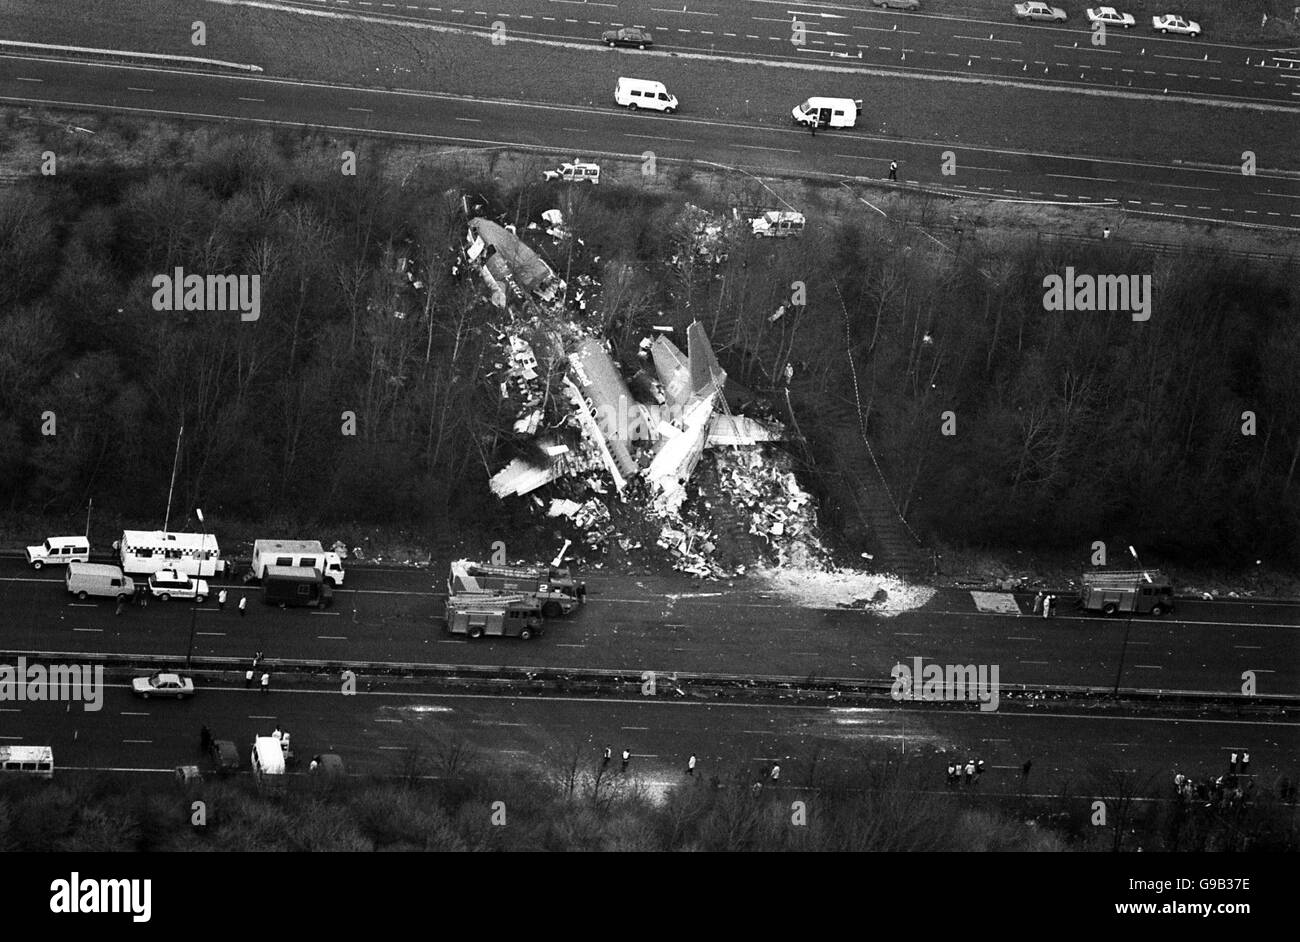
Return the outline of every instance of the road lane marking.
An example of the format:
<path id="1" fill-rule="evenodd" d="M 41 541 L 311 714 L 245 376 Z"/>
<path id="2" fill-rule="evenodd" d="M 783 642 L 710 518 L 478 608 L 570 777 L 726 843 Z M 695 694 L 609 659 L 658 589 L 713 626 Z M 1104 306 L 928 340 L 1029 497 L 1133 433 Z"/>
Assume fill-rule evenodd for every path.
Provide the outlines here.
<path id="1" fill-rule="evenodd" d="M 317 640 L 339 640 L 346 641 L 348 637 L 344 636 L 317 636 Z"/>

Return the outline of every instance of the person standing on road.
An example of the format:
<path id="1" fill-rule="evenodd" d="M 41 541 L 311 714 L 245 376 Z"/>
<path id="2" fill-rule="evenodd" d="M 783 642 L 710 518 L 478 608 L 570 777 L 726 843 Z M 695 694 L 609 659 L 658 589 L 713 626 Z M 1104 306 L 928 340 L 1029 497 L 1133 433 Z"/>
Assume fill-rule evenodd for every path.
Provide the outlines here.
<path id="1" fill-rule="evenodd" d="M 264 693 L 269 692 L 270 678 L 269 672 L 263 672 L 260 679 L 261 691 Z"/>
<path id="2" fill-rule="evenodd" d="M 255 674 L 254 670 L 250 668 L 250 669 L 246 671 L 245 678 L 245 685 L 246 689 L 252 687 Z"/>
<path id="3" fill-rule="evenodd" d="M 958 775 L 957 771 L 957 767 L 955 763 L 951 761 L 947 765 L 947 784 L 950 788 L 956 784 Z"/>
<path id="4" fill-rule="evenodd" d="M 241 617 L 245 616 L 246 612 L 247 597 L 242 594 L 238 604 L 238 612 Z"/>
<path id="5" fill-rule="evenodd" d="M 812 136 L 815 137 L 817 124 L 818 123 L 815 117 L 809 124 L 810 131 Z"/>
<path id="6" fill-rule="evenodd" d="M 621 756 L 622 760 L 621 770 L 626 771 L 630 762 L 631 754 L 629 750 L 626 747 L 622 752 Z"/>
<path id="7" fill-rule="evenodd" d="M 769 778 L 773 784 L 777 783 L 779 779 L 781 769 L 778 763 L 774 762 L 769 773 Z"/>
<path id="8" fill-rule="evenodd" d="M 1044 601 L 1044 593 L 1040 590 L 1035 596 L 1033 608 L 1033 614 L 1038 615 L 1042 613 Z"/>
<path id="9" fill-rule="evenodd" d="M 1049 594 L 1043 599 L 1042 615 L 1045 619 L 1050 617 L 1050 609 L 1052 600 L 1052 596 Z"/>
<path id="10" fill-rule="evenodd" d="M 219 591 L 217 598 L 219 611 L 223 611 L 227 600 L 227 590 L 223 588 Z"/>
<path id="11" fill-rule="evenodd" d="M 1022 782 L 1027 782 L 1032 766 L 1032 759 L 1027 759 L 1022 766 Z"/>
<path id="12" fill-rule="evenodd" d="M 116 603 L 115 616 L 120 616 L 123 612 L 125 603 L 123 597 L 118 597 Z"/>
<path id="13" fill-rule="evenodd" d="M 697 760 L 695 754 L 691 754 L 688 760 L 686 774 L 693 777 Z"/>
<path id="14" fill-rule="evenodd" d="M 897 164 L 895 161 L 891 161 L 888 179 L 891 181 L 897 181 Z"/>
<path id="15" fill-rule="evenodd" d="M 602 766 L 607 766 L 610 762 L 612 758 L 612 749 L 608 746 L 604 747 L 603 755 Z"/>

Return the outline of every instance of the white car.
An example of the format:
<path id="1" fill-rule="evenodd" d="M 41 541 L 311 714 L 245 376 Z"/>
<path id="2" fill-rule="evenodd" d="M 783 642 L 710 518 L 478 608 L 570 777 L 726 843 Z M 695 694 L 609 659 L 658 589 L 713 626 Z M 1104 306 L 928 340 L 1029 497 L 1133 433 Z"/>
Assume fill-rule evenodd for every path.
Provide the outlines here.
<path id="1" fill-rule="evenodd" d="M 164 602 L 172 598 L 185 599 L 189 598 L 201 603 L 205 601 L 209 593 L 209 587 L 206 581 L 172 569 L 162 569 L 149 576 L 148 584 L 151 594 Z"/>
<path id="2" fill-rule="evenodd" d="M 1197 22 L 1188 20 L 1181 16 L 1174 14 L 1165 14 L 1152 17 L 1153 28 L 1163 33 L 1177 33 L 1195 37 L 1199 35 L 1202 30 Z"/>
<path id="3" fill-rule="evenodd" d="M 1059 8 L 1049 6 L 1041 2 L 1028 2 L 1015 4 L 1013 10 L 1015 17 L 1019 19 L 1026 19 L 1057 22 L 1065 22 L 1067 18 L 1065 11 Z"/>
<path id="4" fill-rule="evenodd" d="M 132 692 L 146 700 L 153 696 L 174 697 L 179 700 L 194 694 L 194 685 L 191 679 L 175 673 L 166 673 L 160 672 L 148 677 L 132 679 Z"/>
<path id="5" fill-rule="evenodd" d="M 1137 20 L 1129 13 L 1122 13 L 1111 7 L 1102 6 L 1102 7 L 1087 9 L 1086 14 L 1089 20 L 1095 23 L 1099 22 L 1109 26 L 1121 27 L 1125 29 L 1133 27 Z"/>
<path id="6" fill-rule="evenodd" d="M 600 166 L 594 163 L 576 160 L 571 163 L 563 163 L 559 168 L 544 171 L 544 179 L 548 181 L 581 182 L 586 181 L 596 184 L 600 183 Z"/>

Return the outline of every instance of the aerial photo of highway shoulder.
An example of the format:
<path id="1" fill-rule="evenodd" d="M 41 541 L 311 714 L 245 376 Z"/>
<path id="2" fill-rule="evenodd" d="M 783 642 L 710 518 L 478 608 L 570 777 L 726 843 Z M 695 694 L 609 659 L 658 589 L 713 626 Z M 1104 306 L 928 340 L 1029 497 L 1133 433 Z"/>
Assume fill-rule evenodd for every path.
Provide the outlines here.
<path id="1" fill-rule="evenodd" d="M 1235 871 L 1185 863 L 1296 851 L 1300 840 L 1300 6 L 1281 0 L 1133 0 L 1115 7 L 995 0 L 506 0 L 456 5 L 443 0 L 0 0 L 0 850 L 113 860 L 119 852 L 423 851 L 925 853 L 1002 853 L 1005 860 L 1167 860 L 1094 902 L 1115 918 L 1175 902 L 1226 926 L 1251 913 L 1252 887 Z M 64 878 L 37 902 L 54 913 L 143 912 L 143 903 L 49 858 Z"/>

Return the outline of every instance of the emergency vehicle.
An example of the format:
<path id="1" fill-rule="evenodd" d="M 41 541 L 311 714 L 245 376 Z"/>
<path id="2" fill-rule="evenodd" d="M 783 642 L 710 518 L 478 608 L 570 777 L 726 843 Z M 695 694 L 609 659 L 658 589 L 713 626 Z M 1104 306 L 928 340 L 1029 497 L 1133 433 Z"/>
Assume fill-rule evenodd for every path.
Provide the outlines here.
<path id="1" fill-rule="evenodd" d="M 1157 570 L 1119 571 L 1121 570 L 1087 573 L 1083 574 L 1080 607 L 1088 611 L 1099 611 L 1107 615 L 1122 613 L 1148 613 L 1159 616 L 1174 609 L 1172 585 L 1168 577 Z"/>
<path id="2" fill-rule="evenodd" d="M 463 595 L 446 600 L 445 619 L 449 633 L 465 635 L 473 639 L 485 636 L 500 637 L 517 637 L 525 641 L 542 633 L 544 626 L 541 610 L 535 600 L 526 595 L 505 596 L 485 595 Z"/>
<path id="3" fill-rule="evenodd" d="M 115 548 L 119 551 L 122 570 L 129 575 L 147 575 L 163 569 L 173 569 L 195 577 L 210 578 L 225 573 L 225 561 L 221 558 L 218 544 L 214 534 L 179 533 L 160 531 L 124 531 Z"/>
<path id="4" fill-rule="evenodd" d="M 448 590 L 449 597 L 454 598 L 461 595 L 504 595 L 525 594 L 537 603 L 545 617 L 551 618 L 572 613 L 582 605 L 586 595 L 585 583 L 574 579 L 568 567 L 541 565 L 516 567 L 481 564 L 464 559 L 451 562 Z"/>

